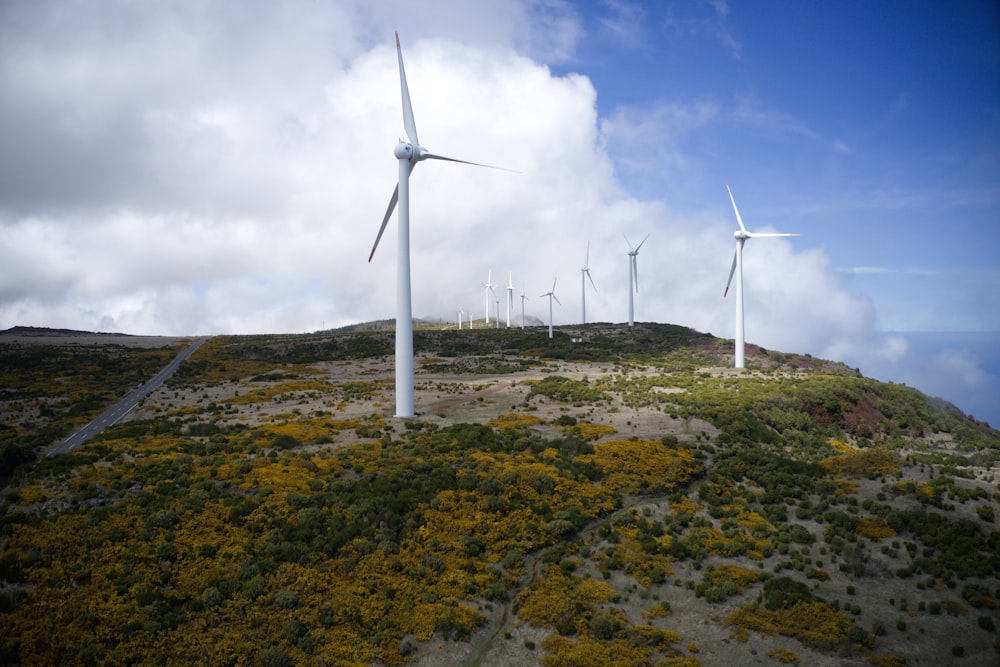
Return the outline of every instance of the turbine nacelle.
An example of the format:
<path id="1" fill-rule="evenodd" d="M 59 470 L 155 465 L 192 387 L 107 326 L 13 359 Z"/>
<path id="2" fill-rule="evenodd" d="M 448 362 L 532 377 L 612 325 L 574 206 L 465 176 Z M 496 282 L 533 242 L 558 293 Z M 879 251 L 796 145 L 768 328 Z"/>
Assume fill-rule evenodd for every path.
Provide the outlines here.
<path id="1" fill-rule="evenodd" d="M 396 146 L 394 150 L 394 156 L 398 159 L 405 159 L 412 162 L 420 159 L 420 152 L 419 148 L 415 150 L 412 144 L 401 140 Z"/>

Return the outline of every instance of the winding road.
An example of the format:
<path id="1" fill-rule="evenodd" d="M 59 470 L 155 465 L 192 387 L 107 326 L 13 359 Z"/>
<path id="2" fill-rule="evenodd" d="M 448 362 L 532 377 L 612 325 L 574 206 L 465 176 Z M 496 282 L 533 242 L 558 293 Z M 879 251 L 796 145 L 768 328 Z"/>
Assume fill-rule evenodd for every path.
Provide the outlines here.
<path id="1" fill-rule="evenodd" d="M 116 423 L 137 406 L 140 401 L 162 385 L 164 381 L 174 374 L 181 363 L 189 357 L 203 344 L 207 341 L 209 337 L 203 337 L 194 342 L 181 352 L 165 367 L 150 380 L 133 390 L 117 403 L 99 415 L 75 433 L 49 452 L 49 456 L 67 453 L 78 447 L 91 438 L 101 433 L 106 429 Z"/>

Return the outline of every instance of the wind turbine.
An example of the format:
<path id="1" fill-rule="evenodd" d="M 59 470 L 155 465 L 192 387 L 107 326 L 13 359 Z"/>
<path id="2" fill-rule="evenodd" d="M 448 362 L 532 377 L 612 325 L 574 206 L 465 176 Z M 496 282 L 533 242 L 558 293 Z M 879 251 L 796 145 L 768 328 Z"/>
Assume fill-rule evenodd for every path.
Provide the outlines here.
<path id="1" fill-rule="evenodd" d="M 492 273 L 490 268 L 487 281 L 484 285 L 485 291 L 485 299 L 486 309 L 485 324 L 488 325 L 489 323 L 490 301 L 490 293 L 493 292 L 493 286 L 491 282 L 491 277 Z"/>
<path id="2" fill-rule="evenodd" d="M 589 268 L 589 254 L 590 242 L 588 241 L 584 265 L 581 269 L 581 294 L 582 316 L 582 324 L 586 324 L 586 279 L 589 279 L 594 289 L 596 290 L 596 286 L 591 276 Z"/>
<path id="3" fill-rule="evenodd" d="M 736 285 L 736 320 L 734 368 L 743 368 L 745 363 L 744 350 L 745 337 L 744 322 L 742 252 L 745 241 L 750 238 L 800 236 L 796 233 L 753 233 L 746 230 L 730 189 L 727 182 L 726 188 L 729 194 L 740 229 L 734 232 L 736 243 L 733 261 L 724 293 L 724 298 L 727 294 L 735 272 L 737 278 Z"/>
<path id="4" fill-rule="evenodd" d="M 398 203 L 397 262 L 395 358 L 396 417 L 414 417 L 414 369 L 413 336 L 410 271 L 409 226 L 409 176 L 420 160 L 431 159 L 481 166 L 488 166 L 431 153 L 419 143 L 407 83 L 398 32 L 395 34 L 400 78 L 403 118 L 407 140 L 400 140 L 394 150 L 399 169 L 398 183 L 392 195 L 370 255 L 370 263 L 391 216 Z"/>
<path id="5" fill-rule="evenodd" d="M 529 297 L 526 297 L 524 287 L 522 287 L 521 304 L 521 325 L 522 331 L 525 327 L 525 306 L 524 302 Z"/>
<path id="6" fill-rule="evenodd" d="M 458 329 L 462 331 L 462 329 L 464 310 L 460 307 L 459 311 L 458 312 Z"/>
<path id="7" fill-rule="evenodd" d="M 555 295 L 554 291 L 556 284 L 557 278 L 554 278 L 553 286 L 551 291 L 540 296 L 549 296 L 549 309 L 550 313 L 549 322 L 549 331 L 548 333 L 550 340 L 553 336 L 553 308 L 552 303 L 553 299 L 561 305 L 561 303 Z"/>
<path id="8" fill-rule="evenodd" d="M 507 308 L 506 327 L 510 329 L 510 322 L 511 312 L 513 305 L 513 295 L 514 287 L 512 281 L 512 273 L 509 272 L 509 280 L 507 288 L 506 286 L 507 298 Z"/>
<path id="9" fill-rule="evenodd" d="M 500 300 L 494 291 L 494 294 L 496 306 L 496 311 L 495 328 L 498 329 L 500 328 L 499 316 L 500 310 Z"/>
<path id="10" fill-rule="evenodd" d="M 638 293 L 637 263 L 637 257 L 639 250 L 648 238 L 648 234 L 634 249 L 626 236 L 625 239 L 629 247 L 629 288 L 628 292 L 629 296 L 629 313 L 628 326 L 634 326 L 634 299 L 633 288 L 635 293 Z"/>

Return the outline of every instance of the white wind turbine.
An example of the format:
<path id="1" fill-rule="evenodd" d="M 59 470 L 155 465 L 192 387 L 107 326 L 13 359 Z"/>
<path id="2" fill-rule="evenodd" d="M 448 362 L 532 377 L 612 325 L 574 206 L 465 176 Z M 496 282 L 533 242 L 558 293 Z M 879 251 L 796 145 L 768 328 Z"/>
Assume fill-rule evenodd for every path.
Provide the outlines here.
<path id="1" fill-rule="evenodd" d="M 493 286 L 491 282 L 492 276 L 491 268 L 488 274 L 488 281 L 483 285 L 485 289 L 485 306 L 486 304 L 485 313 L 485 324 L 489 325 L 490 301 L 490 293 L 493 292 Z"/>
<path id="2" fill-rule="evenodd" d="M 460 306 L 460 308 L 458 312 L 458 330 L 462 330 L 464 311 Z"/>
<path id="3" fill-rule="evenodd" d="M 555 295 L 554 292 L 556 284 L 557 278 L 554 278 L 553 286 L 551 291 L 540 296 L 549 296 L 549 326 L 548 335 L 550 339 L 553 337 L 553 308 L 552 303 L 553 299 L 561 305 L 561 303 Z"/>
<path id="4" fill-rule="evenodd" d="M 639 245 L 634 248 L 625 236 L 626 243 L 629 247 L 629 288 L 628 292 L 629 296 L 629 313 L 628 326 L 634 326 L 634 292 L 638 293 L 637 262 L 637 257 L 639 250 L 648 238 L 648 234 Z"/>
<path id="5" fill-rule="evenodd" d="M 724 298 L 727 294 L 735 272 L 737 278 L 736 285 L 736 321 L 734 367 L 743 368 L 745 364 L 744 349 L 745 344 L 743 288 L 742 253 L 744 242 L 750 238 L 800 236 L 796 233 L 752 233 L 747 231 L 744 225 L 730 189 L 727 183 L 726 187 L 730 197 L 740 229 L 734 232 L 736 243 L 733 261 L 724 293 Z"/>
<path id="6" fill-rule="evenodd" d="M 525 327 L 525 300 L 529 298 L 526 297 L 524 287 L 522 287 L 521 304 L 521 325 L 522 331 Z"/>
<path id="7" fill-rule="evenodd" d="M 506 328 L 510 328 L 511 311 L 513 306 L 513 297 L 514 287 L 512 281 L 512 273 L 509 272 L 509 280 L 507 288 L 506 286 L 507 299 Z"/>
<path id="8" fill-rule="evenodd" d="M 589 254 L 590 242 L 588 241 L 584 265 L 581 269 L 581 296 L 582 318 L 582 324 L 587 324 L 586 311 L 586 279 L 589 279 L 592 286 L 596 291 L 596 286 L 591 276 L 589 268 Z"/>
<path id="9" fill-rule="evenodd" d="M 414 417 L 414 369 L 409 238 L 409 176 L 419 161 L 431 159 L 482 166 L 488 166 L 431 153 L 419 143 L 405 73 L 398 33 L 395 34 L 400 78 L 403 118 L 407 141 L 401 139 L 394 150 L 394 154 L 398 161 L 399 171 L 398 183 L 392 195 L 369 258 L 370 263 L 391 216 L 398 203 L 398 219 L 396 313 L 395 354 L 396 417 Z"/>

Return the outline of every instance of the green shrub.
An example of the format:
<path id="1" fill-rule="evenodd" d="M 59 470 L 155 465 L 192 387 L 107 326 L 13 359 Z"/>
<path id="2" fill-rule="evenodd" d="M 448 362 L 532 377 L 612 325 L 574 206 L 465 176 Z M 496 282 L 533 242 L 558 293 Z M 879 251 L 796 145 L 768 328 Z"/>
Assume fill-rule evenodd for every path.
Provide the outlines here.
<path id="1" fill-rule="evenodd" d="M 280 607 L 290 609 L 294 608 L 298 605 L 299 599 L 299 595 L 294 591 L 287 589 L 281 589 L 274 594 L 272 599 L 275 604 Z"/>
<path id="2" fill-rule="evenodd" d="M 813 598 L 808 587 L 805 583 L 786 577 L 776 577 L 765 581 L 764 586 L 764 604 L 765 608 L 772 611 L 793 606 L 797 601 L 809 601 Z"/>

